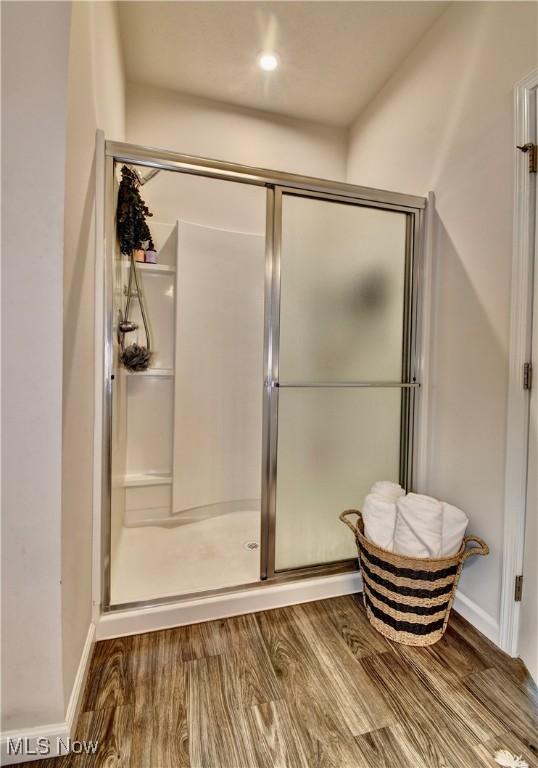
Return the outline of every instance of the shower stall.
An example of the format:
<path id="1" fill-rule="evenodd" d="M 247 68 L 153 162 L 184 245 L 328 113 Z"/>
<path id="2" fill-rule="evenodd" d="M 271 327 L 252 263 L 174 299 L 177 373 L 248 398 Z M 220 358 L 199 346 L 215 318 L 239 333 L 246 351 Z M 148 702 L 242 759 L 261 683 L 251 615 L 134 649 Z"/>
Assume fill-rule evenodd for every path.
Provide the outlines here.
<path id="1" fill-rule="evenodd" d="M 419 408 L 419 342 L 421 279 L 421 236 L 425 199 L 123 144 L 105 143 L 105 335 L 103 409 L 104 443 L 101 522 L 101 605 L 105 612 L 183 601 L 355 570 L 355 546 L 337 515 L 345 508 L 358 507 L 374 481 L 387 478 L 412 488 L 415 459 L 415 424 Z M 129 283 L 129 260 L 119 252 L 115 215 L 121 168 L 126 165 L 140 176 L 140 193 L 152 214 L 148 220 L 158 263 L 137 263 L 138 285 Z M 154 348 L 148 369 L 130 373 L 121 363 L 121 341 L 144 343 L 143 305 Z M 119 324 L 127 319 L 134 329 L 122 334 Z M 124 316 L 131 291 L 129 317 Z"/>

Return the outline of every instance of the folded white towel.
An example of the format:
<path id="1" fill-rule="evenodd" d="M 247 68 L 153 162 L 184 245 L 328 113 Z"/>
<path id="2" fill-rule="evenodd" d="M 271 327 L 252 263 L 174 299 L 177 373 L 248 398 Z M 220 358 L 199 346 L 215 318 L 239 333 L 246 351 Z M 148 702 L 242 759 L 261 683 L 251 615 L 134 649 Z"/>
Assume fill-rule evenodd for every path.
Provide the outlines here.
<path id="1" fill-rule="evenodd" d="M 456 554 L 460 547 L 469 521 L 464 512 L 458 508 L 442 501 L 443 518 L 442 531 L 441 556 L 446 557 Z"/>
<path id="2" fill-rule="evenodd" d="M 390 481 L 379 481 L 374 484 L 370 490 L 370 494 L 373 494 L 383 498 L 388 501 L 396 502 L 397 499 L 405 495 L 405 491 L 400 485 Z"/>
<path id="3" fill-rule="evenodd" d="M 377 494 L 369 493 L 365 499 L 362 508 L 362 513 L 364 524 L 364 531 L 366 538 L 378 546 L 389 551 L 393 551 L 394 545 L 394 535 L 396 519 L 396 505 L 394 501 L 391 501 Z"/>
<path id="4" fill-rule="evenodd" d="M 394 551 L 400 554 L 416 557 L 439 558 L 441 551 L 441 546 L 443 511 L 441 503 L 437 500 L 428 496 L 411 493 L 397 501 L 397 511 L 394 538 Z"/>

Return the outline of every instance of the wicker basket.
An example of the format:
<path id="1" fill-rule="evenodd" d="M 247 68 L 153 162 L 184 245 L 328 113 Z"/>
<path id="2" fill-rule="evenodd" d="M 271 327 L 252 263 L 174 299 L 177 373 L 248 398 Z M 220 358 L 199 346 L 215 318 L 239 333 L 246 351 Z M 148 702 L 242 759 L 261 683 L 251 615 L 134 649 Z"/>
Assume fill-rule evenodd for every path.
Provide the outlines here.
<path id="1" fill-rule="evenodd" d="M 442 637 L 445 631 L 463 564 L 467 558 L 475 554 L 487 555 L 490 550 L 483 540 L 475 536 L 466 536 L 458 553 L 449 557 L 437 559 L 415 558 L 390 552 L 375 545 L 364 536 L 364 526 L 361 513 L 356 510 L 347 510 L 338 516 L 353 532 L 357 544 L 363 580 L 363 597 L 369 621 L 380 633 L 392 640 L 406 645 L 421 646 L 432 645 Z M 351 515 L 356 515 L 358 519 L 355 525 L 346 518 Z M 471 542 L 475 542 L 476 546 L 466 549 Z"/>

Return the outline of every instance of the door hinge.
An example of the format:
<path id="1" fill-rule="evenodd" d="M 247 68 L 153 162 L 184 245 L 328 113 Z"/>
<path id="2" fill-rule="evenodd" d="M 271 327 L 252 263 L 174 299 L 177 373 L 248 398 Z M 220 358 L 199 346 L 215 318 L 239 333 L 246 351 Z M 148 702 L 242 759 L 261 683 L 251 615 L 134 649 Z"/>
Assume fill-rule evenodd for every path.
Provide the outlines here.
<path id="1" fill-rule="evenodd" d="M 515 583 L 514 600 L 519 603 L 522 599 L 523 577 L 523 575 L 518 575 L 515 579 Z"/>
<path id="2" fill-rule="evenodd" d="M 523 366 L 523 390 L 530 390 L 532 387 L 532 362 L 526 362 Z"/>
<path id="3" fill-rule="evenodd" d="M 519 144 L 516 148 L 524 153 L 528 153 L 528 165 L 529 173 L 538 173 L 538 145 L 529 142 L 521 146 Z"/>

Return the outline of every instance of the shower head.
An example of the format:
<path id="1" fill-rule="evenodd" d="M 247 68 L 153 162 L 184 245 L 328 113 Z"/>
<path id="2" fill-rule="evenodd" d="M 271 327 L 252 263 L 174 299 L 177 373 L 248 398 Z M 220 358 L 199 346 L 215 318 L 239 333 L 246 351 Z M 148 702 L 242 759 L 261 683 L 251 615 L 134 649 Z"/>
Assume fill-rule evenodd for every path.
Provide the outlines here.
<path id="1" fill-rule="evenodd" d="M 138 325 L 135 322 L 127 320 L 122 320 L 118 325 L 118 331 L 124 334 L 131 332 L 138 329 Z"/>

